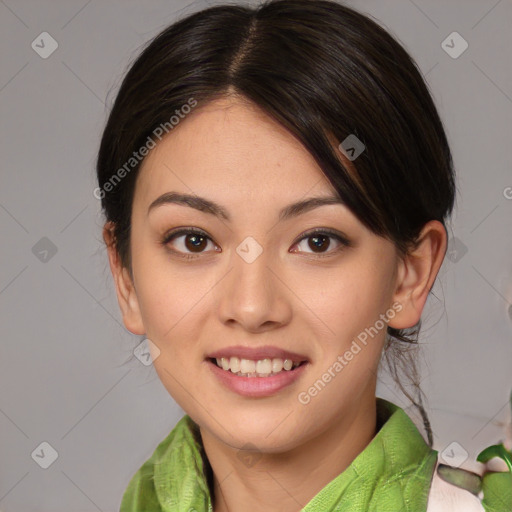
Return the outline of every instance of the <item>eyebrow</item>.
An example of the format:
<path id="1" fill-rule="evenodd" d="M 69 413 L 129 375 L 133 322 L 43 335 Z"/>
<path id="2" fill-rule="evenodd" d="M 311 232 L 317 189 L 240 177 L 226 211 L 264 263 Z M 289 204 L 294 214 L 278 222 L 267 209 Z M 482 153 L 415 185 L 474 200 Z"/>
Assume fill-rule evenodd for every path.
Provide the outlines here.
<path id="1" fill-rule="evenodd" d="M 177 204 L 187 206 L 195 209 L 224 219 L 230 222 L 231 218 L 228 212 L 220 205 L 208 199 L 199 196 L 175 192 L 167 192 L 156 199 L 151 203 L 148 209 L 148 214 L 154 209 L 165 204 Z M 341 198 L 334 196 L 322 196 L 318 197 L 313 197 L 293 203 L 281 209 L 279 213 L 279 221 L 283 221 L 300 215 L 320 206 L 338 204 L 344 205 L 345 203 Z"/>

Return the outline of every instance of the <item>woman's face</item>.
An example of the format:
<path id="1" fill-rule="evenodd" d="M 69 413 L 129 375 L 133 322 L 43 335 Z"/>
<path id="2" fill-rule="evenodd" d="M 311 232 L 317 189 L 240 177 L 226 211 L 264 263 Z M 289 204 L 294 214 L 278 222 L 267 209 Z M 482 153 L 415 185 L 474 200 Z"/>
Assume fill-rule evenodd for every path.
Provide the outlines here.
<path id="1" fill-rule="evenodd" d="M 375 397 L 376 373 L 386 329 L 385 321 L 398 311 L 394 298 L 400 258 L 393 244 L 369 231 L 343 204 L 331 204 L 303 209 L 286 210 L 289 205 L 313 198 L 333 197 L 335 192 L 310 154 L 286 130 L 257 109 L 235 100 L 218 100 L 190 114 L 152 150 L 143 163 L 136 185 L 132 215 L 131 245 L 133 281 L 136 297 L 132 301 L 132 312 L 124 315 L 127 328 L 151 340 L 155 369 L 171 396 L 203 429 L 231 447 L 240 448 L 248 442 L 269 453 L 294 448 L 353 415 L 364 404 L 371 404 Z M 307 361 L 296 378 L 279 390 L 243 394 L 226 385 L 208 355 L 235 346 L 254 348 L 270 346 L 300 354 Z M 220 206 L 228 218 L 181 203 L 163 202 L 149 208 L 158 198 L 171 192 L 201 197 Z M 205 235 L 179 234 L 163 242 L 167 234 L 176 229 L 193 228 Z M 340 234 L 340 241 L 330 234 L 305 236 L 316 228 Z M 268 377 L 229 377 L 239 382 Z"/>

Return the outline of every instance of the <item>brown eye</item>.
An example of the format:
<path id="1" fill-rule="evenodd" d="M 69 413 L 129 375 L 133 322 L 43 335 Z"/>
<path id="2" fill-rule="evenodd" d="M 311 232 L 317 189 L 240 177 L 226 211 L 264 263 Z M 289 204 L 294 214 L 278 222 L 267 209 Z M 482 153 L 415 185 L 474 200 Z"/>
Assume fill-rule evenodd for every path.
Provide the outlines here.
<path id="1" fill-rule="evenodd" d="M 200 230 L 189 228 L 187 229 L 181 229 L 167 234 L 162 241 L 162 244 L 168 247 L 173 253 L 186 258 L 194 258 L 190 253 L 199 255 L 204 252 L 210 242 L 213 247 L 216 247 L 210 237 Z"/>
<path id="2" fill-rule="evenodd" d="M 200 252 L 204 249 L 207 244 L 205 243 L 207 237 L 201 235 L 193 234 L 185 235 L 185 242 L 184 244 L 187 249 L 193 252 Z"/>
<path id="3" fill-rule="evenodd" d="M 307 241 L 307 245 L 308 251 L 303 248 L 295 252 L 301 252 L 313 254 L 320 256 L 326 255 L 327 256 L 337 252 L 342 249 L 351 245 L 349 241 L 342 235 L 332 231 L 323 229 L 325 230 L 318 230 L 305 234 L 296 245 L 299 247 L 303 242 Z M 332 240 L 338 243 L 338 247 L 332 248 L 333 245 Z"/>
<path id="4" fill-rule="evenodd" d="M 323 235 L 318 235 L 311 237 L 307 237 L 310 242 L 308 245 L 314 252 L 323 252 L 324 249 L 328 249 L 330 245 L 330 237 Z"/>

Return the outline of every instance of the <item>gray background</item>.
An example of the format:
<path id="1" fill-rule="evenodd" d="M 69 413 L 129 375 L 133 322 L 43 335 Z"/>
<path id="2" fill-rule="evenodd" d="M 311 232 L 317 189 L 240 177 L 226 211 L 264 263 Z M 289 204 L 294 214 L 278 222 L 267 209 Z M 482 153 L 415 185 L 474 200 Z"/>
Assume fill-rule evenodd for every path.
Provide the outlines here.
<path id="1" fill-rule="evenodd" d="M 101 237 L 102 216 L 93 193 L 95 157 L 107 113 L 129 61 L 137 54 L 138 48 L 172 21 L 205 6 L 206 2 L 93 0 L 53 1 L 0 0 L 0 148 L 1 158 L 0 223 L 2 231 L 0 281 L 1 394 L 0 399 L 0 512 L 115 511 L 130 478 L 184 413 L 161 384 L 152 366 L 146 366 L 136 359 L 124 364 L 141 340 L 123 328 Z M 435 1 L 419 0 L 352 1 L 347 3 L 374 17 L 392 32 L 416 59 L 431 88 L 452 147 L 460 191 L 452 225 L 450 249 L 423 316 L 422 385 L 429 399 L 428 409 L 435 434 L 435 448 L 452 457 L 451 462 L 470 468 L 472 459 L 484 447 L 501 439 L 508 416 L 507 400 L 512 384 L 511 302 L 512 296 L 512 177 L 511 135 L 512 105 L 512 4 L 510 0 Z M 44 60 L 31 46 L 45 30 L 59 43 L 56 51 Z M 470 46 L 457 59 L 449 55 L 441 43 L 456 30 Z M 404 406 L 408 405 L 384 374 L 377 394 Z M 59 457 L 45 470 L 39 465 L 54 449 Z M 452 52 L 460 51 L 462 40 L 447 40 Z"/>

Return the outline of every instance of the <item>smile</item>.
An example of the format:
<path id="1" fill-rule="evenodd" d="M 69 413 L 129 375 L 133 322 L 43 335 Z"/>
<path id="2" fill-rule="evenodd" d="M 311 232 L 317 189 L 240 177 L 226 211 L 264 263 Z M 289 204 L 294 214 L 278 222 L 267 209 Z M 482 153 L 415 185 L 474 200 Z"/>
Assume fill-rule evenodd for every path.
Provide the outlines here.
<path id="1" fill-rule="evenodd" d="M 211 358 L 210 360 L 215 363 L 218 367 L 230 372 L 240 377 L 267 377 L 272 375 L 276 375 L 284 371 L 291 371 L 305 362 L 293 361 L 290 359 L 272 358 L 274 359 L 267 358 L 258 360 L 253 360 L 235 357 L 227 358 Z"/>
<path id="2" fill-rule="evenodd" d="M 295 364 L 289 360 L 268 359 L 255 361 L 236 358 L 225 359 L 224 364 L 229 369 L 225 370 L 222 364 L 222 357 L 219 361 L 220 367 L 215 358 L 209 358 L 204 361 L 214 376 L 223 387 L 241 396 L 252 398 L 260 398 L 269 397 L 290 386 L 301 377 L 310 365 L 309 361 L 296 362 Z M 280 368 L 279 372 L 267 371 L 271 368 Z M 262 369 L 262 363 L 264 372 L 255 371 Z M 230 366 L 233 359 L 233 367 Z M 259 362 L 260 366 L 256 367 Z"/>

